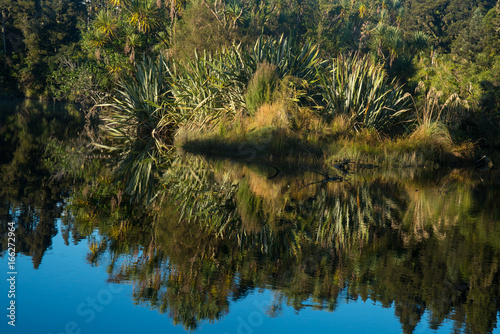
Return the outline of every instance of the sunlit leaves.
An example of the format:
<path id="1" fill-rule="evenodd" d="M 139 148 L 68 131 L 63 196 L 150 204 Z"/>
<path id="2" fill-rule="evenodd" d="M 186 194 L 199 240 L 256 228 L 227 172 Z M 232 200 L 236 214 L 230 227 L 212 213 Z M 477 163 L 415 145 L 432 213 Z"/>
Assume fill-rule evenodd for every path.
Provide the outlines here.
<path id="1" fill-rule="evenodd" d="M 102 10 L 98 13 L 94 23 L 97 31 L 102 34 L 108 38 L 114 37 L 116 32 L 118 28 L 118 24 L 115 17 L 112 16 L 111 12 L 106 10 Z"/>
<path id="2" fill-rule="evenodd" d="M 408 96 L 403 93 L 402 87 L 393 81 L 389 82 L 382 66 L 373 63 L 368 57 L 357 55 L 350 56 L 340 56 L 333 60 L 332 69 L 328 75 L 318 71 L 324 106 L 321 112 L 327 119 L 339 114 L 347 115 L 353 121 L 369 127 L 381 130 L 395 124 L 408 110 L 405 108 Z"/>
<path id="3" fill-rule="evenodd" d="M 127 19 L 129 24 L 136 27 L 140 32 L 147 33 L 158 27 L 158 7 L 155 1 L 151 0 L 130 0 L 125 3 L 125 7 L 128 13 L 128 17 Z"/>
<path id="4" fill-rule="evenodd" d="M 174 135 L 179 125 L 180 114 L 176 111 L 176 104 L 170 92 L 171 82 L 168 65 L 164 59 L 154 60 L 147 58 L 136 66 L 134 77 L 128 75 L 120 82 L 119 87 L 115 93 L 112 103 L 103 105 L 102 128 L 107 144 L 95 143 L 96 146 L 118 154 L 118 175 L 124 175 L 127 193 L 140 200 L 153 198 L 155 194 L 155 183 L 154 179 L 157 166 L 163 162 L 165 154 L 172 145 Z"/>
<path id="5" fill-rule="evenodd" d="M 90 36 L 89 41 L 91 46 L 97 49 L 103 47 L 108 41 L 107 35 L 101 31 L 99 30 L 95 30 L 97 31 L 92 32 Z"/>
<path id="6" fill-rule="evenodd" d="M 302 44 L 297 43 L 290 39 L 282 36 L 278 39 L 265 39 L 261 36 L 255 44 L 252 50 L 248 53 L 247 57 L 253 73 L 257 70 L 257 64 L 266 62 L 277 66 L 278 75 L 281 79 L 287 76 L 291 76 L 307 80 L 314 80 L 316 73 L 316 67 L 325 63 L 319 55 L 319 46 L 311 42 L 306 42 Z"/>

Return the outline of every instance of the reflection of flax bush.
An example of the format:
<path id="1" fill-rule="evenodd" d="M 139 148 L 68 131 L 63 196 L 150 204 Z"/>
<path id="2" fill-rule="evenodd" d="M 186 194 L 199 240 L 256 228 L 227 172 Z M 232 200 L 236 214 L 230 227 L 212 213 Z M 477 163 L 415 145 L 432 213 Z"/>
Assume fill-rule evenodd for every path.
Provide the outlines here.
<path id="1" fill-rule="evenodd" d="M 176 206 L 179 210 L 179 220 L 184 220 L 190 222 L 201 222 L 210 230 L 222 235 L 227 224 L 231 223 L 235 220 L 235 216 L 233 199 L 237 186 L 230 183 L 228 179 L 225 179 L 220 182 L 214 181 L 214 174 L 210 167 L 203 159 L 199 158 L 185 159 L 179 158 L 174 160 L 169 168 L 164 175 L 162 180 L 165 188 L 165 195 L 176 202 Z"/>
<path id="2" fill-rule="evenodd" d="M 333 197 L 329 196 L 324 189 L 318 196 L 313 203 L 310 211 L 304 210 L 302 211 L 317 213 L 312 217 L 304 216 L 304 219 L 308 221 L 314 219 L 315 240 L 321 245 L 329 247 L 334 247 L 338 249 L 345 249 L 365 243 L 369 243 L 371 239 L 376 237 L 375 230 L 384 227 L 384 225 L 396 222 L 402 211 L 395 198 L 389 195 L 392 192 L 385 192 L 383 188 L 379 185 L 373 186 L 358 186 L 354 187 L 349 187 L 337 196 Z"/>
<path id="3" fill-rule="evenodd" d="M 109 259 L 110 282 L 134 283 L 133 299 L 137 304 L 146 305 L 170 316 L 174 323 L 182 323 L 186 329 L 194 330 L 202 321 L 219 319 L 230 310 L 231 302 L 245 298 L 252 290 L 262 288 L 274 290 L 277 294 L 269 313 L 277 315 L 283 302 L 299 311 L 303 308 L 334 310 L 339 296 L 352 300 L 369 298 L 387 307 L 393 305 L 402 324 L 410 332 L 424 313 L 429 313 L 437 327 L 447 319 L 457 328 L 471 328 L 465 332 L 488 333 L 493 330 L 498 308 L 498 286 L 494 283 L 499 274 L 498 262 L 499 250 L 497 221 L 498 211 L 485 210 L 496 204 L 497 192 L 485 193 L 483 183 L 463 186 L 463 180 L 456 175 L 446 181 L 438 193 L 434 181 L 425 188 L 418 177 L 406 183 L 375 171 L 367 174 L 373 181 L 366 183 L 321 183 L 305 197 L 298 198 L 293 189 L 283 194 L 285 207 L 273 206 L 275 213 L 269 212 L 269 200 L 248 183 L 248 172 L 243 179 L 237 177 L 240 173 L 225 166 L 220 174 L 204 159 L 178 159 L 164 177 L 168 195 L 177 196 L 177 202 L 186 207 L 183 220 L 171 219 L 171 203 L 158 210 L 133 205 L 131 213 L 118 219 L 93 219 L 86 235 L 94 234 L 98 225 L 100 238 L 93 241 L 90 260 L 97 261 L 106 249 L 111 255 L 100 259 Z M 236 213 L 239 209 L 248 210 L 247 215 L 258 218 L 263 227 L 260 231 L 248 232 Z M 187 224 L 191 208 L 198 224 Z M 269 224 L 273 213 L 278 218 L 280 225 Z M 418 235 L 429 230 L 423 241 Z M 100 205 L 89 206 L 90 210 L 101 209 Z M 86 222 L 78 220 L 74 222 L 79 227 Z M 124 227 L 123 219 L 130 222 Z"/>

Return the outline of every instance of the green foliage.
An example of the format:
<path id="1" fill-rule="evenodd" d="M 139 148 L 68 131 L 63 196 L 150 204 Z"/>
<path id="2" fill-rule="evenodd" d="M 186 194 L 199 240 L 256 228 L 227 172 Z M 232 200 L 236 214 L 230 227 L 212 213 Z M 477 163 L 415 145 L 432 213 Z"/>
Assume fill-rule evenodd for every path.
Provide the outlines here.
<path id="1" fill-rule="evenodd" d="M 479 8 L 477 8 L 470 20 L 468 26 L 464 27 L 464 28 L 453 42 L 452 45 L 452 52 L 464 59 L 475 61 L 476 57 L 485 47 L 484 43 L 486 42 L 486 32 L 483 23 L 483 17 L 484 17 Z"/>
<path id="2" fill-rule="evenodd" d="M 105 68 L 101 64 L 90 61 L 80 62 L 67 56 L 62 56 L 57 63 L 58 69 L 53 70 L 48 80 L 49 82 L 50 95 L 59 100 L 70 101 L 80 103 L 86 106 L 92 106 L 101 102 L 104 97 L 106 91 L 112 89 L 113 85 Z"/>
<path id="3" fill-rule="evenodd" d="M 275 65 L 277 68 L 277 76 L 281 79 L 287 76 L 296 77 L 308 81 L 313 81 L 316 77 L 316 70 L 318 66 L 324 66 L 326 62 L 320 58 L 318 45 L 314 44 L 310 41 L 303 43 L 299 43 L 283 36 L 278 39 L 265 39 L 261 36 L 250 51 L 244 55 L 244 59 L 252 73 L 255 73 L 259 64 L 264 63 Z"/>
<path id="4" fill-rule="evenodd" d="M 372 62 L 368 57 L 356 54 L 352 56 L 340 56 L 333 60 L 331 69 L 328 74 L 317 72 L 320 79 L 321 96 L 325 107 L 319 110 L 322 116 L 330 120 L 337 115 L 346 115 L 353 123 L 381 130 L 387 130 L 397 124 L 403 117 L 408 110 L 406 106 L 409 96 L 403 92 L 402 87 L 394 81 L 389 81 L 382 67 Z"/>
<path id="5" fill-rule="evenodd" d="M 265 103 L 269 103 L 272 101 L 273 95 L 277 82 L 277 66 L 266 63 L 259 64 L 255 73 L 248 85 L 245 95 L 246 106 L 248 111 L 251 115 L 255 114 L 258 108 Z"/>
<path id="6" fill-rule="evenodd" d="M 184 118 L 189 121 L 185 126 L 200 128 L 206 125 L 215 125 L 221 117 L 228 115 L 233 115 L 236 111 L 243 103 L 243 85 L 233 80 L 233 76 L 226 71 L 227 56 L 229 61 L 234 60 L 237 56 L 235 52 L 222 51 L 214 55 L 204 53 L 202 57 L 195 52 L 194 60 L 188 60 L 187 63 L 179 63 L 172 67 L 171 73 L 173 80 L 172 89 L 172 93 L 177 103 Z"/>
<path id="7" fill-rule="evenodd" d="M 17 90 L 27 95 L 48 95 L 46 89 L 47 83 L 55 56 L 69 46 L 73 45 L 79 41 L 79 26 L 84 16 L 84 5 L 80 2 L 76 2 L 28 0 L 1 0 L 0 7 L 2 14 L 2 40 L 3 44 L 2 55 L 6 50 L 4 66 L 8 67 L 8 73 L 17 81 Z"/>
<path id="8" fill-rule="evenodd" d="M 409 3 L 409 9 L 408 14 L 405 18 L 404 25 L 408 30 L 421 30 L 431 37 L 431 42 L 437 49 L 448 52 L 453 41 L 468 24 L 469 19 L 473 16 L 477 8 L 485 8 L 487 11 L 495 5 L 496 0 L 461 0 L 449 1 L 441 0 L 437 1 L 433 0 L 426 0 L 420 1 L 411 0 Z"/>
<path id="9" fill-rule="evenodd" d="M 206 52 L 215 53 L 218 49 L 231 46 L 232 43 L 241 39 L 238 27 L 237 17 L 243 13 L 234 7 L 231 13 L 229 3 L 226 8 L 218 6 L 217 0 L 214 5 L 211 1 L 191 1 L 183 14 L 182 19 L 175 28 L 176 32 L 174 43 L 174 54 L 178 57 L 193 57 L 193 51 L 200 53 Z"/>
<path id="10" fill-rule="evenodd" d="M 101 127 L 105 138 L 106 144 L 95 143 L 96 146 L 118 154 L 117 175 L 124 178 L 126 193 L 132 195 L 135 200 L 140 201 L 144 199 L 151 200 L 155 194 L 155 180 L 156 168 L 164 162 L 165 151 L 172 146 L 175 133 L 181 121 L 180 116 L 176 109 L 175 101 L 170 91 L 171 79 L 167 62 L 162 58 L 156 61 L 146 57 L 142 62 L 137 64 L 134 76 L 127 76 L 120 82 L 112 103 L 100 105 L 104 108 L 102 118 L 103 123 Z"/>

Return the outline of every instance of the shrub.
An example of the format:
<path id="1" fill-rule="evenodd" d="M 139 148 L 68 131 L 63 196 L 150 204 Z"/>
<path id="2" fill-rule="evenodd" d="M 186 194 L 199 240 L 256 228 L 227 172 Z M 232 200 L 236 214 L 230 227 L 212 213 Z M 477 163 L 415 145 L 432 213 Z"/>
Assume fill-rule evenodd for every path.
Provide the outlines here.
<path id="1" fill-rule="evenodd" d="M 175 134 L 182 120 L 174 99 L 170 92 L 171 80 L 167 63 L 161 58 L 157 61 L 147 58 L 137 65 L 133 76 L 127 76 L 119 83 L 119 87 L 114 94 L 112 103 L 100 105 L 105 108 L 101 116 L 102 123 L 101 127 L 105 140 L 106 145 L 95 143 L 96 146 L 118 154 L 117 176 L 124 180 L 125 192 L 131 195 L 134 200 L 140 201 L 144 199 L 150 200 L 154 197 L 157 166 L 163 163 L 165 158 L 165 152 L 171 148 Z"/>
<path id="2" fill-rule="evenodd" d="M 249 83 L 245 95 L 245 99 L 248 112 L 252 115 L 254 115 L 259 107 L 264 104 L 272 102 L 273 94 L 276 87 L 277 79 L 277 66 L 267 63 L 260 63 L 258 66 L 256 71 Z"/>
<path id="3" fill-rule="evenodd" d="M 330 120 L 341 114 L 347 115 L 354 126 L 359 125 L 373 128 L 377 130 L 387 130 L 399 122 L 407 111 L 406 106 L 409 95 L 403 93 L 402 87 L 393 80 L 389 82 L 383 67 L 372 62 L 368 57 L 356 54 L 352 56 L 341 56 L 333 60 L 331 71 L 327 74 L 318 71 L 319 85 L 323 102 L 322 108 L 320 112 L 326 119 Z"/>
<path id="4" fill-rule="evenodd" d="M 422 147 L 428 147 L 430 152 L 441 154 L 451 152 L 453 148 L 453 141 L 447 127 L 442 123 L 438 121 L 428 123 L 424 123 L 418 126 L 415 130 L 410 136 L 409 139 L 415 143 L 415 145 L 419 145 Z"/>

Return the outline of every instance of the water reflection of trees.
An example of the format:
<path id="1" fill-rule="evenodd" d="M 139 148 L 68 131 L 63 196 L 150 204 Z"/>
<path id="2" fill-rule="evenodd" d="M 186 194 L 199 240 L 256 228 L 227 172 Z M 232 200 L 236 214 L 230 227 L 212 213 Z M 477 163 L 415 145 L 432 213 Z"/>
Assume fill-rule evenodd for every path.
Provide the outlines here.
<path id="1" fill-rule="evenodd" d="M 7 222 L 15 221 L 17 225 L 16 238 L 16 252 L 31 256 L 35 269 L 40 265 L 43 255 L 52 243 L 52 237 L 57 234 L 55 223 L 63 211 L 63 203 L 69 192 L 70 186 L 69 182 L 53 179 L 46 160 L 46 148 L 50 142 L 69 137 L 82 123 L 79 112 L 71 105 L 41 103 L 29 100 L 21 101 L 0 101 L 0 181 L 3 185 L 0 189 L 0 253 L 4 254 L 7 248 Z M 66 243 L 70 235 L 65 233 Z"/>
<path id="2" fill-rule="evenodd" d="M 275 303 L 267 308 L 270 315 L 278 314 L 283 302 L 299 310 L 306 307 L 334 310 L 342 297 L 376 300 L 386 307 L 393 305 L 405 333 L 411 333 L 427 310 L 430 315 L 430 327 L 437 328 L 447 319 L 453 320 L 456 332 L 479 333 L 491 332 L 496 324 L 500 302 L 499 279 L 500 232 L 498 228 L 499 213 L 494 204 L 498 191 L 481 191 L 484 183 L 469 181 L 476 176 L 453 172 L 429 182 L 416 175 L 395 178 L 389 173 L 366 174 L 347 183 L 323 182 L 305 186 L 318 180 L 318 175 L 312 172 L 269 179 L 267 171 L 256 166 L 210 162 L 197 158 L 177 158 L 162 179 L 163 191 L 154 205 L 146 210 L 125 204 L 96 206 L 88 203 L 117 202 L 114 196 L 105 197 L 97 188 L 74 198 L 68 214 L 74 218 L 80 234 L 89 235 L 99 226 L 100 239 L 90 241 L 89 261 L 97 265 L 105 261 L 100 255 L 109 252 L 111 260 L 107 263 L 111 281 L 134 282 L 134 301 L 170 315 L 174 322 L 194 330 L 202 320 L 215 321 L 227 314 L 231 300 L 238 300 L 257 288 L 268 287 L 275 292 Z"/>
<path id="3" fill-rule="evenodd" d="M 422 176 L 420 171 L 366 171 L 360 176 L 353 175 L 349 182 L 322 182 L 318 172 L 297 168 L 269 179 L 276 171 L 268 166 L 209 161 L 192 157 L 177 157 L 159 181 L 161 188 L 154 203 L 147 207 L 132 203 L 123 192 L 123 186 L 107 169 L 98 169 L 100 163 L 85 158 L 81 145 L 74 141 L 60 142 L 81 125 L 79 113 L 73 109 L 59 109 L 51 105 L 28 102 L 0 114 L 0 154 L 2 187 L 0 191 L 0 235 L 5 236 L 7 222 L 17 221 L 17 251 L 32 257 L 35 269 L 39 266 L 57 231 L 55 222 L 61 217 L 61 230 L 66 243 L 79 241 L 86 237 L 89 243 L 88 262 L 94 265 L 107 264 L 111 282 L 134 282 L 134 301 L 169 314 L 175 322 L 193 330 L 203 321 L 215 321 L 229 312 L 230 302 L 244 298 L 253 290 L 265 287 L 274 290 L 274 303 L 268 306 L 268 315 L 277 316 L 284 302 L 298 310 L 308 307 L 333 311 L 343 297 L 376 300 L 386 307 L 393 305 L 406 334 L 412 332 L 426 311 L 430 313 L 430 327 L 437 328 L 447 319 L 453 320 L 456 332 L 490 333 L 496 324 L 500 303 L 499 278 L 500 240 L 498 198 L 498 184 L 494 174 L 479 177 L 476 172 L 448 172 L 443 175 Z M 6 251 L 6 237 L 0 241 L 0 253 Z"/>

